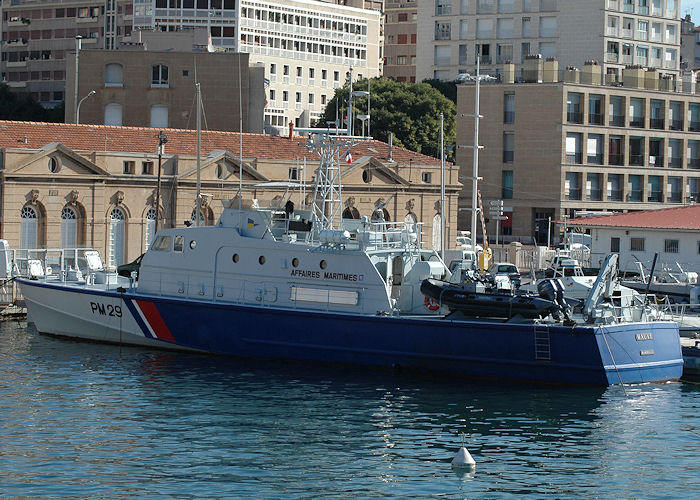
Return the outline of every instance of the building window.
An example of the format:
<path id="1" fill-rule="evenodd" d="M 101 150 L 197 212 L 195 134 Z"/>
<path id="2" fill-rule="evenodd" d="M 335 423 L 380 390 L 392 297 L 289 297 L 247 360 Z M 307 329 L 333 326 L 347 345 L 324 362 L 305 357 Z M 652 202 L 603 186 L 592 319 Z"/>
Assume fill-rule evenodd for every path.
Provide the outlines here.
<path id="1" fill-rule="evenodd" d="M 22 208 L 21 213 L 20 240 L 20 247 L 24 250 L 38 248 L 38 214 L 35 208 L 27 205 Z M 21 253 L 27 256 L 26 251 Z"/>
<path id="2" fill-rule="evenodd" d="M 623 197 L 622 185 L 623 181 L 622 178 L 622 174 L 608 174 L 607 179 L 607 201 L 622 201 Z"/>
<path id="3" fill-rule="evenodd" d="M 150 126 L 153 128 L 168 128 L 168 105 L 152 105 L 150 109 Z"/>
<path id="4" fill-rule="evenodd" d="M 648 186 L 649 190 L 648 195 L 648 202 L 658 202 L 660 203 L 664 201 L 662 186 L 662 176 L 648 176 Z"/>
<path id="5" fill-rule="evenodd" d="M 432 179 L 432 173 L 430 172 L 422 172 L 422 182 L 425 183 L 430 184 Z"/>
<path id="6" fill-rule="evenodd" d="M 620 238 L 618 237 L 611 237 L 610 250 L 611 253 L 619 253 L 620 251 Z"/>
<path id="7" fill-rule="evenodd" d="M 601 165 L 603 162 L 603 135 L 599 134 L 589 134 L 587 140 L 587 163 L 590 164 Z"/>
<path id="8" fill-rule="evenodd" d="M 596 173 L 588 173 L 586 183 L 586 199 L 589 201 L 601 201 L 602 197 L 601 180 L 602 174 Z"/>
<path id="9" fill-rule="evenodd" d="M 109 237 L 108 262 L 110 267 L 115 268 L 124 262 L 125 226 L 125 213 L 119 208 L 114 208 L 110 214 L 110 230 Z"/>
<path id="10" fill-rule="evenodd" d="M 154 162 L 152 161 L 143 161 L 142 164 L 142 175 L 153 175 L 154 169 Z"/>
<path id="11" fill-rule="evenodd" d="M 105 66 L 105 87 L 123 87 L 123 69 L 121 65 L 117 64 L 109 64 Z"/>
<path id="12" fill-rule="evenodd" d="M 573 92 L 568 92 L 567 97 L 567 122 L 572 123 L 577 123 L 579 124 L 583 122 L 583 115 L 581 105 L 582 98 L 582 94 Z"/>
<path id="13" fill-rule="evenodd" d="M 602 97 L 601 95 L 591 94 L 589 97 L 589 124 L 594 125 L 603 125 L 603 110 Z"/>
<path id="14" fill-rule="evenodd" d="M 667 253 L 679 253 L 679 240 L 675 239 L 665 239 L 664 242 L 664 252 Z"/>
<path id="15" fill-rule="evenodd" d="M 628 201 L 635 202 L 642 202 L 642 193 L 643 195 L 642 186 L 643 176 L 639 175 L 628 175 Z"/>
<path id="16" fill-rule="evenodd" d="M 297 167 L 290 167 L 288 170 L 288 179 L 291 180 L 298 180 L 298 171 Z"/>
<path id="17" fill-rule="evenodd" d="M 135 172 L 135 161 L 123 161 L 123 173 L 126 174 L 134 174 Z"/>
<path id="18" fill-rule="evenodd" d="M 76 211 L 71 207 L 64 207 L 61 216 L 61 249 L 77 248 L 78 239 L 77 234 L 77 227 L 78 217 Z"/>
<path id="19" fill-rule="evenodd" d="M 168 67 L 165 65 L 152 65 L 152 74 L 151 87 L 168 87 Z"/>
<path id="20" fill-rule="evenodd" d="M 150 208 L 146 214 L 146 219 L 145 246 L 144 250 L 148 250 L 148 249 L 152 243 L 155 236 L 156 210 L 155 208 Z"/>
<path id="21" fill-rule="evenodd" d="M 582 151 L 581 147 L 582 139 L 582 133 L 573 133 L 569 132 L 566 136 L 566 163 L 571 164 L 582 164 Z"/>
<path id="22" fill-rule="evenodd" d="M 632 237 L 634 238 L 630 238 L 630 250 L 633 251 L 645 251 L 645 238 L 636 238 Z"/>
<path id="23" fill-rule="evenodd" d="M 105 106 L 104 117 L 104 124 L 110 126 L 122 126 L 122 107 L 120 104 L 112 103 Z"/>
<path id="24" fill-rule="evenodd" d="M 55 157 L 50 157 L 48 163 L 48 167 L 50 172 L 53 173 L 57 173 L 60 169 L 60 164 L 57 158 Z"/>
<path id="25" fill-rule="evenodd" d="M 514 174 L 513 170 L 502 170 L 502 199 L 512 199 L 513 197 Z"/>
<path id="26" fill-rule="evenodd" d="M 504 132 L 503 137 L 503 163 L 509 163 L 514 161 L 514 133 L 510 132 Z"/>
<path id="27" fill-rule="evenodd" d="M 567 200 L 581 200 L 581 174 L 577 172 L 567 172 L 565 179 L 565 196 Z"/>
<path id="28" fill-rule="evenodd" d="M 505 93 L 504 96 L 504 123 L 510 124 L 514 123 L 515 117 L 515 93 Z"/>

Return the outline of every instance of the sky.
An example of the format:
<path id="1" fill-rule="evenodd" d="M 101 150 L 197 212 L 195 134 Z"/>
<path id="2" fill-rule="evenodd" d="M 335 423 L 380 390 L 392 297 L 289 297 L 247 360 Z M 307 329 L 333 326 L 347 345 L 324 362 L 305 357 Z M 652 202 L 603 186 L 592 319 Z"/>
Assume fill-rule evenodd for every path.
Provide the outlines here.
<path id="1" fill-rule="evenodd" d="M 694 22 L 697 25 L 700 18 L 700 0 L 681 0 L 681 17 L 684 17 L 686 13 L 690 13 Z"/>

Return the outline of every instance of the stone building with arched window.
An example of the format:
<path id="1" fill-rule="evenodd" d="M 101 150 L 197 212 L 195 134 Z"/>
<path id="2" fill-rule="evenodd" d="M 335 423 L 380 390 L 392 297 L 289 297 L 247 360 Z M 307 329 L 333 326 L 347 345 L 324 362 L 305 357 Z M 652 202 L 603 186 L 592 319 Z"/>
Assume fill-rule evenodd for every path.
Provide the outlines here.
<path id="1" fill-rule="evenodd" d="M 160 156 L 161 188 L 158 196 L 158 130 L 148 128 L 0 121 L 0 237 L 8 240 L 12 248 L 63 248 L 86 247 L 98 249 L 106 265 L 113 267 L 134 259 L 149 247 L 157 227 L 172 227 L 195 223 L 197 182 L 196 133 L 191 130 L 163 129 L 168 139 Z M 260 206 L 283 206 L 289 199 L 298 207 L 308 206 L 312 202 L 318 157 L 307 149 L 305 137 L 295 135 L 288 137 L 246 133 L 206 131 L 202 133 L 199 176 L 201 183 L 201 222 L 208 225 L 215 224 L 223 209 L 222 201 L 234 198 L 242 186 L 244 199 L 257 200 Z M 340 162 L 345 216 L 371 218 L 380 206 L 385 221 L 423 221 L 423 241 L 430 246 L 434 232 L 432 226 L 440 205 L 440 160 L 374 140 L 354 143 L 351 147 L 352 163 Z M 455 245 L 459 186 L 456 166 L 446 165 L 446 241 L 451 248 Z"/>

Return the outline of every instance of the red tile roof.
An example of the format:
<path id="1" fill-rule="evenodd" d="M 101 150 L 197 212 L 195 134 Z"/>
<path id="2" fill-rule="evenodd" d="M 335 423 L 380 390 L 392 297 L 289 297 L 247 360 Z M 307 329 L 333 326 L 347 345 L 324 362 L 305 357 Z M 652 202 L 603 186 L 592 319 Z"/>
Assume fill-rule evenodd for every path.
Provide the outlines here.
<path id="1" fill-rule="evenodd" d="M 603 216 L 585 217 L 567 220 L 567 225 L 594 227 L 610 227 L 658 229 L 700 230 L 700 205 L 690 205 L 688 206 L 676 207 Z"/>
<path id="2" fill-rule="evenodd" d="M 76 151 L 144 152 L 153 153 L 157 150 L 159 128 L 125 127 L 83 124 L 73 124 L 9 121 L 0 120 L 0 147 L 15 148 L 38 149 L 52 142 L 58 142 Z M 306 147 L 306 138 L 296 135 L 290 140 L 287 135 L 281 136 L 251 133 L 243 133 L 243 158 L 258 158 L 292 160 L 311 155 Z M 202 131 L 201 138 L 202 155 L 207 156 L 212 150 L 225 150 L 238 156 L 240 135 L 236 132 L 212 131 Z M 163 129 L 169 139 L 165 149 L 168 154 L 196 155 L 196 135 L 194 130 L 172 129 Z M 388 144 L 377 140 L 357 143 L 351 149 L 354 161 L 366 155 L 371 156 L 385 162 L 388 155 Z M 432 164 L 440 164 L 439 159 L 393 146 L 392 157 L 396 163 Z"/>

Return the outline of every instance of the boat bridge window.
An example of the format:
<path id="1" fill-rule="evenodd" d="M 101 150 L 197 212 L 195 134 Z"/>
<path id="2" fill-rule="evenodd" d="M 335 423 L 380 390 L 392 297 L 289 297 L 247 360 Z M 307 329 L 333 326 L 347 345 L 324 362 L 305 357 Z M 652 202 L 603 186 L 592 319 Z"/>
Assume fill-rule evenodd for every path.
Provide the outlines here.
<path id="1" fill-rule="evenodd" d="M 154 241 L 150 248 L 156 251 L 170 251 L 171 245 L 171 237 L 164 235 L 160 235 Z"/>
<path id="2" fill-rule="evenodd" d="M 179 252 L 179 253 L 183 252 L 184 246 L 184 236 L 180 235 L 176 235 L 174 238 L 174 242 L 173 249 L 174 252 Z"/>

